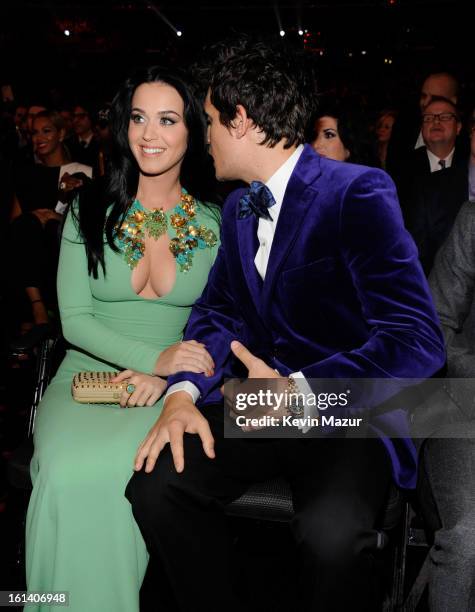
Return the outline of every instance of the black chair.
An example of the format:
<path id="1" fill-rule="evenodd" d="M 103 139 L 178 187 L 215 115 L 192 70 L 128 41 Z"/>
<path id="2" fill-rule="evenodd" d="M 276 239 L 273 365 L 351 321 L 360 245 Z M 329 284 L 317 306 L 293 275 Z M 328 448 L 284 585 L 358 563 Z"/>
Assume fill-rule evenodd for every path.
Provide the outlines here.
<path id="1" fill-rule="evenodd" d="M 380 528 L 377 532 L 374 544 L 374 550 L 383 550 L 388 546 L 390 539 L 388 533 L 394 531 L 399 531 L 396 537 L 392 553 L 392 587 L 384 602 L 382 611 L 389 612 L 403 609 L 405 569 L 409 528 L 408 520 L 410 507 L 401 490 L 395 487 L 391 487 Z M 294 513 L 290 485 L 283 479 L 276 479 L 254 485 L 243 495 L 227 507 L 228 516 L 260 521 L 287 522 L 291 520 Z"/>
<path id="2" fill-rule="evenodd" d="M 19 526 L 18 543 L 16 547 L 14 563 L 17 570 L 20 574 L 24 574 L 24 535 L 27 506 L 32 487 L 30 472 L 30 464 L 33 454 L 33 434 L 37 409 L 39 403 L 58 363 L 59 358 L 62 353 L 58 350 L 62 343 L 61 335 L 58 329 L 49 324 L 37 325 L 26 334 L 13 340 L 10 344 L 11 359 L 22 358 L 26 355 L 35 360 L 35 381 L 32 401 L 31 403 L 25 439 L 9 458 L 7 464 L 7 477 L 10 487 L 15 494 L 12 500 L 12 506 L 21 518 Z"/>

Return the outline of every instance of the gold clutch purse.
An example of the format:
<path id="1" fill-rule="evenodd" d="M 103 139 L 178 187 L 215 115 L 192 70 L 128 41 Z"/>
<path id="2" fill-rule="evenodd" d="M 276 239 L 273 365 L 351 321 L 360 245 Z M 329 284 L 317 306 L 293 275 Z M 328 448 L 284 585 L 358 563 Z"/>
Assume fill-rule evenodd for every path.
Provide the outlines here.
<path id="1" fill-rule="evenodd" d="M 121 393 L 127 388 L 127 380 L 120 383 L 112 383 L 110 379 L 116 376 L 119 372 L 81 372 L 74 375 L 71 388 L 73 399 L 80 403 L 88 403 L 93 404 L 97 403 L 106 404 L 119 404 Z"/>

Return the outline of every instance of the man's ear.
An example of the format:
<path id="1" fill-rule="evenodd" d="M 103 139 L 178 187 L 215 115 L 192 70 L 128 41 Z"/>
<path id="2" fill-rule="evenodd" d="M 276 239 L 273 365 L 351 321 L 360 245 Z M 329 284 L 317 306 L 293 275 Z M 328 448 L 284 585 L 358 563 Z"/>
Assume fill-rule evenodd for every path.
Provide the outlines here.
<path id="1" fill-rule="evenodd" d="M 248 117 L 246 109 L 242 105 L 238 104 L 236 107 L 236 113 L 234 118 L 231 122 L 231 126 L 237 138 L 242 138 L 246 134 L 248 130 L 254 128 L 254 122 Z"/>

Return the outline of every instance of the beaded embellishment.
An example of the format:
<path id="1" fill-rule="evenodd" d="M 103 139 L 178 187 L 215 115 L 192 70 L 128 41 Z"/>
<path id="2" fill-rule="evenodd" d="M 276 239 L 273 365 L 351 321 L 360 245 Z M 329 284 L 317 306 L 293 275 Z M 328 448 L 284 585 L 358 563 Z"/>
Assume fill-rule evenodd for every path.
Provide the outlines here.
<path id="1" fill-rule="evenodd" d="M 199 225 L 195 217 L 199 207 L 192 196 L 182 192 L 181 201 L 170 213 L 170 225 L 175 229 L 176 237 L 172 238 L 169 245 L 169 249 L 176 259 L 181 272 L 187 272 L 191 269 L 193 257 L 197 248 L 201 249 L 214 247 L 218 239 L 212 230 L 203 225 Z M 156 240 L 167 232 L 167 216 L 163 209 L 148 210 L 143 208 L 136 199 L 131 207 L 127 216 L 120 226 L 116 226 L 116 239 L 129 267 L 133 270 L 144 255 L 145 247 L 144 241 L 147 236 Z"/>

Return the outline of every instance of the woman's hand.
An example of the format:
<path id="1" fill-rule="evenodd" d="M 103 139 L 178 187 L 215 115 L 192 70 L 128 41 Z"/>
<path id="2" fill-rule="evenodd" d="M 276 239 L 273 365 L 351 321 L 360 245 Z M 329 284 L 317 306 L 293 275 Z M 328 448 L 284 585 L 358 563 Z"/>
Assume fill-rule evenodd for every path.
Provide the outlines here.
<path id="1" fill-rule="evenodd" d="M 172 345 L 161 353 L 155 365 L 155 373 L 161 376 L 168 376 L 182 371 L 198 373 L 205 373 L 206 376 L 213 376 L 215 365 L 212 358 L 206 349 L 205 345 L 194 340 L 189 341 L 185 341 Z"/>
<path id="2" fill-rule="evenodd" d="M 32 211 L 32 215 L 36 216 L 43 226 L 50 220 L 55 220 L 59 221 L 61 219 L 61 215 L 52 210 L 48 209 L 36 209 Z"/>
<path id="3" fill-rule="evenodd" d="M 73 176 L 66 172 L 60 179 L 59 190 L 66 193 L 78 188 L 83 185 L 83 180 Z"/>
<path id="4" fill-rule="evenodd" d="M 133 385 L 134 389 L 131 393 L 124 390 L 121 396 L 120 401 L 121 407 L 150 406 L 154 405 L 165 391 L 167 385 L 166 381 L 159 377 L 136 372 L 132 370 L 126 370 L 121 372 L 110 381 L 115 383 L 127 381 L 128 385 Z"/>

